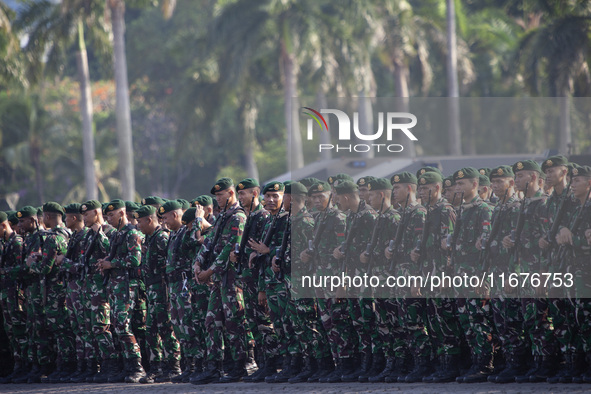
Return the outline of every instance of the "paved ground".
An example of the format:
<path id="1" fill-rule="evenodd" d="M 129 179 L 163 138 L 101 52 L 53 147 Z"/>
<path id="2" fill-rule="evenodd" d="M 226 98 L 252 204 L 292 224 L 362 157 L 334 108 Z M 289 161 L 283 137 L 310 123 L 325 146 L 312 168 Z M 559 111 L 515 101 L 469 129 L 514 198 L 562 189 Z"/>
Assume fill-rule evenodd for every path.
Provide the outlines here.
<path id="1" fill-rule="evenodd" d="M 301 393 L 305 392 L 320 393 L 334 393 L 338 394 L 355 393 L 403 392 L 410 391 L 414 393 L 489 393 L 493 394 L 502 393 L 544 393 L 548 392 L 569 393 L 591 392 L 591 385 L 575 384 L 562 384 L 558 385 L 542 384 L 508 384 L 504 385 L 488 383 L 472 384 L 459 384 L 455 383 L 443 384 L 372 384 L 350 383 L 328 384 L 271 384 L 261 383 L 255 384 L 245 383 L 223 384 L 211 384 L 203 386 L 187 384 L 122 384 L 46 384 L 0 385 L 0 393 L 41 393 L 45 394 L 94 393 L 119 393 L 123 394 L 152 392 L 157 393 L 189 393 L 202 392 L 226 394 L 235 392 L 260 394 L 265 392 L 286 393 Z"/>

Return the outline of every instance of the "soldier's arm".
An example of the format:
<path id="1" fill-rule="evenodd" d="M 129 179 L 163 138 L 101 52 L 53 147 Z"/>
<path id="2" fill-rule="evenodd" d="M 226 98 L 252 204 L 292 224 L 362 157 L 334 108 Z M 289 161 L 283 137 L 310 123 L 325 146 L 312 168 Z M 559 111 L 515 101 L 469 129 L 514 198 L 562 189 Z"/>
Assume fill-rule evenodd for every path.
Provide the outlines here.
<path id="1" fill-rule="evenodd" d="M 59 250 L 60 252 L 58 241 L 56 235 L 51 235 L 46 237 L 42 254 L 43 255 L 41 260 L 33 262 L 30 267 L 31 271 L 35 272 L 42 275 L 46 275 L 50 273 L 56 260 Z"/>
<path id="2" fill-rule="evenodd" d="M 166 263 L 167 249 L 169 237 L 169 233 L 162 231 L 160 235 L 156 241 L 156 244 L 158 252 L 159 260 L 161 269 L 166 269 Z"/>
<path id="3" fill-rule="evenodd" d="M 228 222 L 223 230 L 222 239 L 224 243 L 223 248 L 216 258 L 211 268 L 215 274 L 222 274 L 226 268 L 226 265 L 229 260 L 229 255 L 231 251 L 233 251 L 235 243 L 240 243 L 246 219 L 246 216 L 240 212 L 233 216 L 232 220 Z"/>
<path id="4" fill-rule="evenodd" d="M 17 280 L 21 277 L 23 264 L 22 257 L 23 243 L 22 238 L 16 237 L 13 243 L 12 251 L 14 258 L 14 265 L 8 269 L 8 276 L 13 280 Z"/>
<path id="5" fill-rule="evenodd" d="M 125 245 L 127 252 L 123 258 L 115 257 L 111 263 L 112 268 L 130 268 L 139 267 L 141 262 L 141 244 L 142 240 L 137 232 L 132 230 L 126 236 L 126 240 Z"/>

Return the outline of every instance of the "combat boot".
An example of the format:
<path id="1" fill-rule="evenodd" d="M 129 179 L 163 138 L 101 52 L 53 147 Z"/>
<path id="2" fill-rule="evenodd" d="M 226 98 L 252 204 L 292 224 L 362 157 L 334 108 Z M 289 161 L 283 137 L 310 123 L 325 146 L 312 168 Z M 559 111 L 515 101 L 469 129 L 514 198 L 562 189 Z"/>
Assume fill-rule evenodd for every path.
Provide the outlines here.
<path id="1" fill-rule="evenodd" d="M 4 377 L 0 378 L 0 384 L 7 384 L 12 382 L 12 379 L 16 378 L 19 374 L 21 374 L 23 369 L 24 369 L 23 363 L 17 360 L 14 364 L 12 372 L 8 375 Z"/>
<path id="2" fill-rule="evenodd" d="M 34 383 L 41 383 L 43 379 L 47 379 L 47 378 L 51 371 L 51 366 L 48 364 L 44 364 L 46 365 L 39 366 L 37 370 L 36 371 L 32 370 L 27 379 L 27 383 L 31 384 Z"/>
<path id="3" fill-rule="evenodd" d="M 384 378 L 384 382 L 391 383 L 404 382 L 404 378 L 408 375 L 413 368 L 413 364 L 412 360 L 410 356 L 406 355 L 402 357 L 395 357 L 394 365 L 389 374 Z"/>
<path id="4" fill-rule="evenodd" d="M 433 383 L 444 383 L 451 382 L 455 381 L 460 374 L 459 365 L 459 355 L 444 355 L 441 364 L 440 372 L 433 376 L 430 382 Z"/>
<path id="5" fill-rule="evenodd" d="M 233 383 L 241 381 L 244 376 L 247 376 L 247 371 L 245 366 L 247 361 L 243 358 L 242 360 L 238 360 L 233 363 L 233 369 L 229 373 L 224 376 L 220 377 L 218 383 Z"/>
<path id="6" fill-rule="evenodd" d="M 162 370 L 162 366 L 160 361 L 151 361 L 150 364 L 150 368 L 149 372 L 145 376 L 140 379 L 139 378 L 139 383 L 148 384 L 154 383 L 157 376 L 162 375 L 163 371 Z"/>
<path id="7" fill-rule="evenodd" d="M 456 379 L 456 383 L 463 383 L 464 377 L 471 374 L 475 373 L 479 370 L 478 359 L 476 355 L 472 353 L 471 357 L 472 361 L 470 367 L 469 365 L 468 369 L 462 370 L 463 374 L 462 372 Z"/>
<path id="8" fill-rule="evenodd" d="M 386 359 L 386 363 L 384 367 L 381 372 L 377 375 L 371 377 L 367 380 L 371 383 L 378 383 L 385 382 L 385 378 L 391 374 L 395 367 L 395 362 L 396 362 L 394 357 L 389 357 Z"/>
<path id="9" fill-rule="evenodd" d="M 73 378 L 76 378 L 81 375 L 85 373 L 86 369 L 86 361 L 82 359 L 78 359 L 76 362 L 75 366 L 75 370 L 70 374 L 62 377 L 60 380 L 61 383 L 71 383 Z"/>
<path id="10" fill-rule="evenodd" d="M 128 375 L 129 369 L 129 361 L 126 359 L 121 360 L 119 359 L 112 359 L 110 366 L 110 371 L 108 375 L 108 383 L 122 383 L 125 381 L 125 377 Z"/>
<path id="11" fill-rule="evenodd" d="M 429 375 L 433 372 L 433 368 L 430 365 L 430 361 L 429 357 L 423 356 L 419 356 L 415 358 L 414 368 L 408 375 L 399 377 L 398 380 L 399 383 L 411 383 L 422 382 L 423 378 Z"/>
<path id="12" fill-rule="evenodd" d="M 579 376 L 573 376 L 573 383 L 591 383 L 591 352 L 587 352 L 585 355 L 585 359 L 587 364 L 587 366 Z"/>
<path id="13" fill-rule="evenodd" d="M 302 359 L 301 355 L 293 355 L 291 359 L 289 367 L 285 370 L 283 370 L 278 374 L 276 376 L 273 383 L 283 383 L 288 382 L 289 379 L 295 376 L 301 372 L 302 366 Z"/>
<path id="14" fill-rule="evenodd" d="M 24 368 L 21 374 L 12 378 L 12 383 L 18 384 L 27 383 L 29 375 L 33 372 L 33 370 L 37 369 L 39 368 L 38 364 L 34 362 L 31 366 L 30 369 Z"/>
<path id="15" fill-rule="evenodd" d="M 281 371 L 265 377 L 264 380 L 267 383 L 274 383 L 275 378 L 282 372 L 285 371 L 287 372 L 289 370 L 291 363 L 291 356 L 292 355 L 288 354 L 287 355 L 283 357 L 283 361 L 281 369 Z"/>
<path id="16" fill-rule="evenodd" d="M 250 348 L 247 354 L 247 358 L 245 366 L 248 372 L 251 372 L 258 368 L 258 366 L 255 360 L 254 348 Z"/>
<path id="17" fill-rule="evenodd" d="M 174 378 L 182 374 L 182 371 L 180 367 L 180 360 L 176 359 L 172 359 L 167 362 L 165 367 L 162 369 L 162 373 L 154 377 L 154 383 L 159 383 L 170 382 L 172 378 Z M 189 381 L 187 376 L 187 383 Z"/>
<path id="18" fill-rule="evenodd" d="M 60 358 L 57 362 L 55 367 L 51 373 L 47 375 L 41 377 L 41 383 L 48 384 L 46 383 L 59 383 L 59 380 L 60 377 L 64 370 L 65 365 Z M 55 382 L 56 378 L 58 381 L 56 382 Z"/>
<path id="19" fill-rule="evenodd" d="M 192 357 L 186 357 L 185 359 L 183 372 L 179 375 L 173 378 L 171 378 L 171 382 L 174 383 L 182 383 L 185 379 L 189 379 L 189 378 L 195 371 L 195 359 Z"/>
<path id="20" fill-rule="evenodd" d="M 335 368 L 335 364 L 332 356 L 326 356 L 321 359 L 319 363 L 319 368 L 313 375 L 308 378 L 308 383 L 312 383 L 319 382 L 319 379 L 323 378 L 327 376 L 333 372 Z"/>
<path id="21" fill-rule="evenodd" d="M 262 364 L 260 369 L 249 376 L 243 378 L 243 381 L 248 382 L 256 383 L 265 381 L 266 377 L 271 376 L 277 374 L 277 369 L 278 357 L 274 356 L 269 358 Z"/>
<path id="22" fill-rule="evenodd" d="M 351 373 L 342 375 L 342 382 L 358 382 L 361 376 L 369 372 L 370 368 L 371 370 L 372 355 L 371 351 L 366 351 L 362 356 L 361 361 L 359 364 Z"/>
<path id="23" fill-rule="evenodd" d="M 219 380 L 223 373 L 223 363 L 220 359 L 219 361 L 208 361 L 208 362 L 203 372 L 194 378 L 190 379 L 190 383 L 197 385 L 208 384 Z"/>
<path id="24" fill-rule="evenodd" d="M 559 367 L 555 356 L 542 356 L 540 366 L 535 373 L 529 376 L 529 382 L 534 383 L 542 382 L 546 382 L 548 378 L 553 377 L 556 373 Z"/>
<path id="25" fill-rule="evenodd" d="M 336 366 L 334 370 L 332 372 L 318 380 L 319 383 L 339 382 L 342 375 L 343 367 L 342 368 L 342 363 L 343 359 L 337 357 L 336 362 Z"/>
<path id="26" fill-rule="evenodd" d="M 137 357 L 136 358 L 126 359 L 128 365 L 127 369 L 128 373 L 124 379 L 125 383 L 139 383 L 142 378 L 146 377 L 146 373 L 141 363 L 141 358 Z"/>
<path id="27" fill-rule="evenodd" d="M 510 355 L 507 361 L 504 369 L 499 373 L 497 375 L 491 376 L 487 379 L 489 382 L 500 383 L 510 383 L 515 382 L 516 377 L 524 375 L 527 371 L 527 364 L 523 356 Z"/>
<path id="28" fill-rule="evenodd" d="M 307 381 L 313 374 L 318 368 L 317 360 L 312 357 L 304 357 L 304 365 L 301 371 L 296 375 L 288 379 L 288 383 L 302 383 Z"/>
<path id="29" fill-rule="evenodd" d="M 487 381 L 487 377 L 492 373 L 493 369 L 492 363 L 493 355 L 491 354 L 484 355 L 478 355 L 477 369 L 474 373 L 464 375 L 462 383 L 476 383 L 483 382 Z"/>
<path id="30" fill-rule="evenodd" d="M 385 368 L 386 360 L 383 352 L 379 352 L 372 355 L 372 359 L 371 368 L 358 377 L 358 381 L 362 383 L 368 382 L 371 377 L 379 375 L 383 370 Z"/>
<path id="31" fill-rule="evenodd" d="M 82 383 L 87 381 L 87 378 L 93 378 L 98 372 L 98 363 L 96 359 L 90 358 L 84 362 L 85 366 L 84 371 L 76 376 L 72 376 L 70 379 L 70 383 Z"/>

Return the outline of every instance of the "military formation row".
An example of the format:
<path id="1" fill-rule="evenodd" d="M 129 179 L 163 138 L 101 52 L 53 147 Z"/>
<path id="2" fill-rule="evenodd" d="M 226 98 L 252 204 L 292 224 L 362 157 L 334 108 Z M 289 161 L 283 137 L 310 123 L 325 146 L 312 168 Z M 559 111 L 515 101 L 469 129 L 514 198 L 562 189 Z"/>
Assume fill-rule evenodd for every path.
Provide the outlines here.
<path id="1" fill-rule="evenodd" d="M 584 298 L 591 258 L 591 168 L 570 163 L 557 155 L 539 164 L 529 159 L 492 169 L 462 168 L 446 179 L 436 168 L 424 167 L 416 174 L 401 172 L 388 179 L 365 176 L 356 181 L 344 173 L 323 181 L 309 177 L 296 182 L 271 182 L 261 187 L 256 179 L 247 178 L 236 184 L 229 177 L 218 180 L 211 190 L 216 199 L 203 195 L 192 202 L 147 197 L 140 206 L 117 199 L 105 204 L 93 200 L 63 207 L 54 202 L 43 204 L 41 217 L 33 206 L 0 215 L 1 261 L 1 307 L 15 362 L 14 370 L 2 382 L 190 382 L 198 385 L 213 382 L 420 382 L 591 382 L 591 300 Z M 392 292 L 391 297 L 377 297 L 368 289 L 352 299 L 344 286 L 327 298 L 320 290 L 315 298 L 300 298 L 292 286 L 292 272 L 310 272 L 320 275 L 360 273 L 364 269 L 375 276 L 438 273 L 476 274 L 482 271 L 517 273 L 570 271 L 580 284 L 572 293 L 557 287 L 481 288 L 460 299 L 455 289 L 443 288 L 425 298 L 418 286 Z"/>

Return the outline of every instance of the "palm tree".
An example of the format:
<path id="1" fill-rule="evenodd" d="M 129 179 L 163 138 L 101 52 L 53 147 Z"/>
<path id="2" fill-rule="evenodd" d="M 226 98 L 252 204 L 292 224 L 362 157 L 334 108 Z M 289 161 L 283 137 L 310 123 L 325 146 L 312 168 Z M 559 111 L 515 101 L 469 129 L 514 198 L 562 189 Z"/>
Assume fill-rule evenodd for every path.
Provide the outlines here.
<path id="1" fill-rule="evenodd" d="M 448 96 L 450 98 L 449 109 L 448 134 L 449 148 L 450 155 L 461 155 L 461 138 L 459 106 L 459 101 L 455 99 L 459 97 L 458 71 L 457 66 L 457 48 L 456 25 L 455 20 L 456 16 L 455 7 L 455 0 L 446 0 L 447 52 L 447 74 Z"/>

